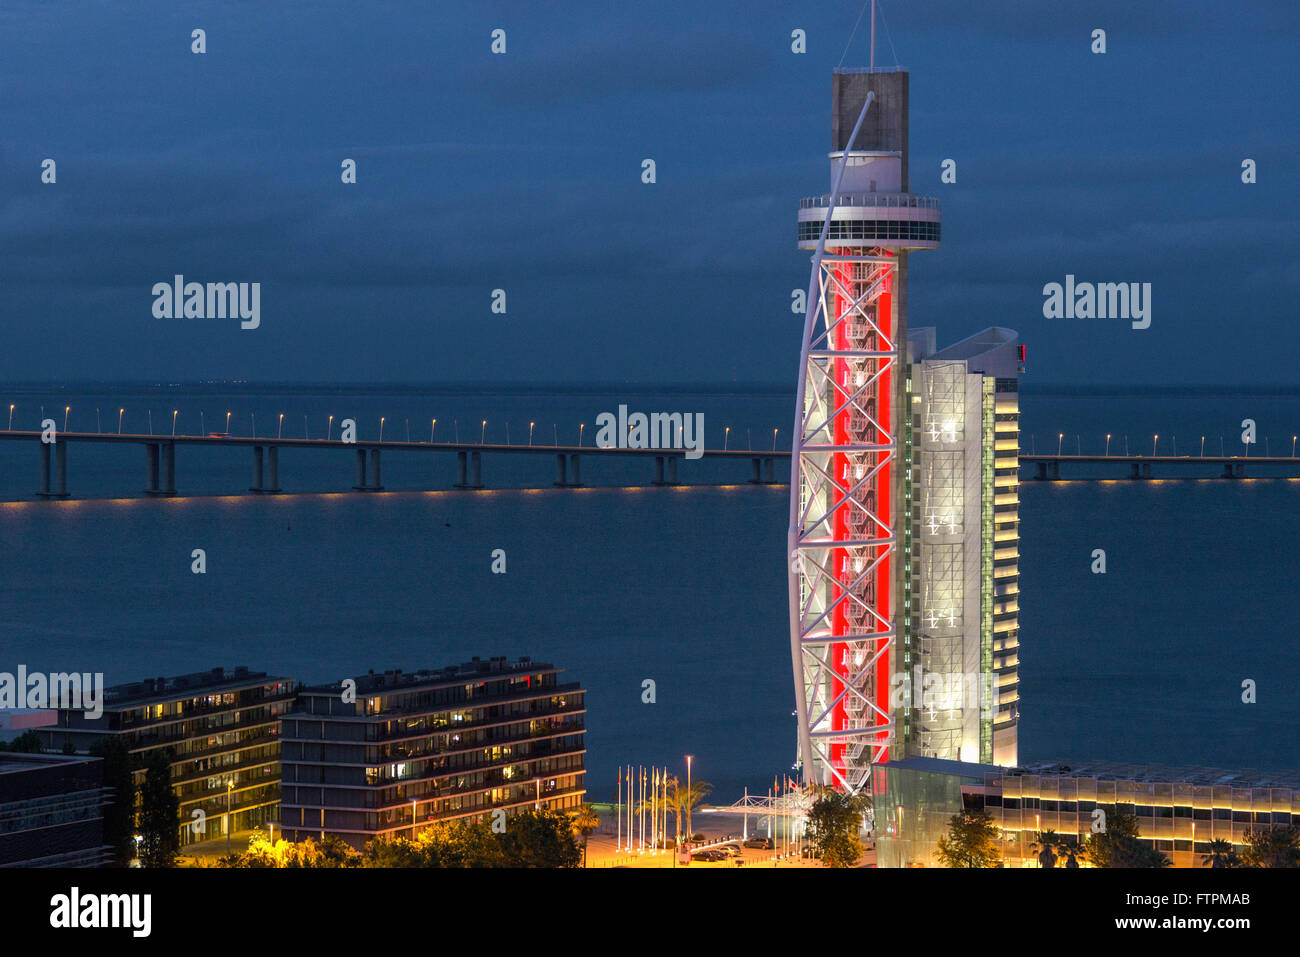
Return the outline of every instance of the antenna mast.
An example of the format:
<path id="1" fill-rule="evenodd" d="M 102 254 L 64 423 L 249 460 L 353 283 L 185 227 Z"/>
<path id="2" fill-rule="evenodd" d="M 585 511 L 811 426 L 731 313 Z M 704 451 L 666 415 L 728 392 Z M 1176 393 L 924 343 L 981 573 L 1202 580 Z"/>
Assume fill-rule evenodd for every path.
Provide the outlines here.
<path id="1" fill-rule="evenodd" d="M 871 20 L 870 43 L 870 69 L 873 73 L 874 71 L 875 25 L 876 0 L 871 0 Z"/>

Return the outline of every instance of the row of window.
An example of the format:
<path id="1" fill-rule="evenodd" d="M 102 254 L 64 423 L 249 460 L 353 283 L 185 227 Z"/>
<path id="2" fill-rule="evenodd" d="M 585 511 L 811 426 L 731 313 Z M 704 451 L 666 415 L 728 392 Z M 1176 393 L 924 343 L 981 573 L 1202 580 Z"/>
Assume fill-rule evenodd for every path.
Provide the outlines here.
<path id="1" fill-rule="evenodd" d="M 827 239 L 900 240 L 909 240 L 925 242 L 940 242 L 940 223 L 925 221 L 839 220 L 832 220 L 827 235 Z M 809 221 L 798 222 L 798 241 L 817 241 L 822 233 L 823 221 Z"/>

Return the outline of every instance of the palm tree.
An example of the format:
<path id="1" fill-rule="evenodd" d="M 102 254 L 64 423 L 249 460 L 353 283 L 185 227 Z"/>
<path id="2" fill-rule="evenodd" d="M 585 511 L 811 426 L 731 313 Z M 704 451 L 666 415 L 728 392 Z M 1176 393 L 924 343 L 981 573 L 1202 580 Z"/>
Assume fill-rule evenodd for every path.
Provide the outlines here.
<path id="1" fill-rule="evenodd" d="M 1040 834 L 1037 840 L 1031 844 L 1031 849 L 1037 849 L 1040 868 L 1053 868 L 1058 858 L 1056 850 L 1062 842 L 1060 837 L 1053 829 L 1048 829 Z"/>
<path id="2" fill-rule="evenodd" d="M 667 792 L 667 802 L 669 810 L 673 812 L 676 828 L 677 844 L 681 841 L 681 819 L 685 815 L 688 837 L 692 835 L 692 811 L 704 801 L 711 793 L 713 785 L 703 781 L 693 781 L 688 788 L 675 777 L 670 777 Z"/>
<path id="3" fill-rule="evenodd" d="M 574 831 L 582 835 L 583 841 L 583 867 L 587 867 L 587 844 L 589 835 L 599 827 L 601 822 L 599 817 L 590 804 L 584 803 L 569 813 Z"/>
<path id="4" fill-rule="evenodd" d="M 1209 852 L 1202 855 L 1202 865 L 1207 865 L 1212 868 L 1228 868 L 1238 866 L 1239 862 L 1236 856 L 1235 849 L 1231 843 L 1222 838 L 1213 840 L 1209 844 Z"/>

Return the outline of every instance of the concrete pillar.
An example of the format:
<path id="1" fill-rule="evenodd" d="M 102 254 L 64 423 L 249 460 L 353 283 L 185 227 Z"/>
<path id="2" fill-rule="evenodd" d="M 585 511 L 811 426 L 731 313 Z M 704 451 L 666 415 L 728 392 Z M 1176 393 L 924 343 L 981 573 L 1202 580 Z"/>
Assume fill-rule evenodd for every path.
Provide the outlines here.
<path id="1" fill-rule="evenodd" d="M 263 479 L 263 448 L 259 446 L 253 446 L 253 460 L 252 483 L 249 490 L 258 494 L 262 491 L 264 486 Z"/>
<path id="2" fill-rule="evenodd" d="M 569 462 L 569 481 L 570 487 L 580 487 L 582 483 L 580 473 L 580 455 L 576 453 L 570 455 Z"/>
<path id="3" fill-rule="evenodd" d="M 157 494 L 159 490 L 159 447 L 157 443 L 146 443 L 147 459 L 147 483 L 145 491 L 149 494 Z"/>
<path id="4" fill-rule="evenodd" d="M 761 480 L 760 473 L 760 459 L 756 457 L 751 459 L 752 469 L 752 473 L 751 484 L 759 484 Z"/>
<path id="5" fill-rule="evenodd" d="M 468 487 L 467 474 L 467 452 L 460 449 L 457 453 L 457 488 L 464 488 Z"/>
<path id="6" fill-rule="evenodd" d="M 768 458 L 764 460 L 764 481 L 768 484 L 775 484 L 774 467 L 776 461 L 772 458 Z"/>
<path id="7" fill-rule="evenodd" d="M 1152 478 L 1151 468 L 1151 463 L 1142 463 L 1142 479 L 1148 479 Z"/>
<path id="8" fill-rule="evenodd" d="M 678 456 L 667 456 L 667 484 L 672 485 L 678 485 L 677 469 L 678 463 Z"/>
<path id="9" fill-rule="evenodd" d="M 655 476 L 653 485 L 663 485 L 665 482 L 664 476 L 665 472 L 664 464 L 665 456 L 655 456 Z"/>
<path id="10" fill-rule="evenodd" d="M 369 487 L 373 490 L 382 490 L 381 471 L 381 451 L 377 448 L 370 449 L 371 482 Z"/>
<path id="11" fill-rule="evenodd" d="M 1049 465 L 1049 478 L 1054 481 L 1060 480 L 1060 465 L 1059 461 L 1052 461 Z"/>
<path id="12" fill-rule="evenodd" d="M 1133 462 L 1131 465 L 1130 479 L 1140 479 L 1140 470 L 1139 463 Z"/>
<path id="13" fill-rule="evenodd" d="M 1047 479 L 1047 463 L 1043 462 L 1038 462 L 1036 465 L 1035 480 L 1041 481 Z"/>
<path id="14" fill-rule="evenodd" d="M 470 456 L 471 476 L 471 487 L 476 488 L 483 488 L 481 456 L 481 452 L 477 451 L 473 451 Z"/>
<path id="15" fill-rule="evenodd" d="M 67 482 L 67 441 L 58 441 L 55 448 L 56 480 L 55 495 L 59 497 L 68 497 Z"/>
<path id="16" fill-rule="evenodd" d="M 40 445 L 40 483 L 38 495 L 49 496 L 51 489 L 51 482 L 50 478 L 51 472 L 50 444 L 42 441 Z"/>
<path id="17" fill-rule="evenodd" d="M 175 483 L 175 446 L 173 442 L 163 443 L 161 448 L 162 458 L 162 473 L 160 494 L 171 495 L 176 494 Z"/>
<path id="18" fill-rule="evenodd" d="M 366 449 L 356 449 L 356 481 L 353 487 L 356 490 L 365 490 L 367 487 L 366 464 Z"/>
<path id="19" fill-rule="evenodd" d="M 566 455 L 559 452 L 556 456 L 556 461 L 557 475 L 555 485 L 562 488 L 567 487 L 566 466 Z"/>
<path id="20" fill-rule="evenodd" d="M 267 471 L 268 483 L 265 491 L 276 492 L 280 491 L 278 480 L 278 446 L 268 446 L 267 451 Z"/>

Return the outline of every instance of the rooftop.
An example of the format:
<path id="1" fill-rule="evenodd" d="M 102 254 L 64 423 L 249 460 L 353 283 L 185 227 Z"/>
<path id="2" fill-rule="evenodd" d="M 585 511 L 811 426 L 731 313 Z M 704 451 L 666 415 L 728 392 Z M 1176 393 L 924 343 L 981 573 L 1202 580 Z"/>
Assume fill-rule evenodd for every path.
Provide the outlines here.
<path id="1" fill-rule="evenodd" d="M 244 666 L 237 666 L 232 670 L 217 668 L 207 671 L 171 677 L 146 678 L 139 681 L 112 686 L 105 690 L 105 704 L 116 708 L 138 703 L 173 700 L 211 692 L 290 680 L 286 678 L 270 676 L 265 672 L 253 672 Z"/>
<path id="2" fill-rule="evenodd" d="M 488 677 L 557 672 L 552 663 L 535 662 L 526 656 L 513 661 L 503 656 L 485 660 L 475 657 L 468 662 L 439 669 L 424 669 L 414 672 L 404 672 L 399 669 L 389 670 L 382 673 L 371 672 L 365 675 L 353 676 L 358 692 L 370 692 L 380 690 L 409 689 L 418 687 L 463 684 L 468 679 L 483 679 Z M 339 681 L 328 684 L 300 688 L 303 693 L 321 693 L 333 695 L 338 693 Z"/>

